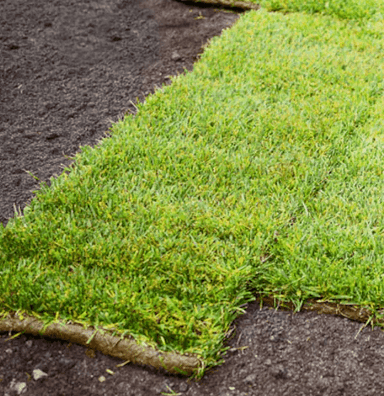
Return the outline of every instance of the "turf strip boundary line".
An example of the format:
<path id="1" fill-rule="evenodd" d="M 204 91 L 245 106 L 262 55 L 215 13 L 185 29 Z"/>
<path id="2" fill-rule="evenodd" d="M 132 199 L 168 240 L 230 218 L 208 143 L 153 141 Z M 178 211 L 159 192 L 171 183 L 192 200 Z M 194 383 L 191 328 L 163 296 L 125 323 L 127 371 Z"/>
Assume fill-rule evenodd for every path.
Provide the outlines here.
<path id="1" fill-rule="evenodd" d="M 190 355 L 183 355 L 171 352 L 161 352 L 151 347 L 137 344 L 133 339 L 125 338 L 121 336 L 112 336 L 110 331 L 100 328 L 96 328 L 90 326 L 86 328 L 82 325 L 73 322 L 67 323 L 58 320 L 48 325 L 35 317 L 24 313 L 20 314 L 14 312 L 0 319 L 0 331 L 8 332 L 12 331 L 31 334 L 36 336 L 41 335 L 52 338 L 68 341 L 77 344 L 82 345 L 101 352 L 106 355 L 122 359 L 127 363 L 129 362 L 134 364 L 151 366 L 157 369 L 163 369 L 169 373 L 190 376 L 200 369 L 203 364 L 201 360 L 194 356 Z"/>

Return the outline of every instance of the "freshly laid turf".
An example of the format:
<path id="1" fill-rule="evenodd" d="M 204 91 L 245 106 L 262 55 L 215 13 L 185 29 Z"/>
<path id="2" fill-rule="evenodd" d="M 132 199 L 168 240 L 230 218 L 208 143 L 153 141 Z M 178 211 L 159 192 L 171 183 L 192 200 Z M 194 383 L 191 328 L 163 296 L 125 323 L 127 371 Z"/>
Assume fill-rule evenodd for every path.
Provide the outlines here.
<path id="1" fill-rule="evenodd" d="M 384 4 L 383 0 L 257 0 L 258 4 L 270 11 L 295 12 L 321 13 L 321 14 L 330 15 L 343 19 L 355 19 L 355 20 L 372 18 L 381 19 L 384 17 Z M 254 4 L 255 0 L 246 0 L 246 1 Z"/>
<path id="2" fill-rule="evenodd" d="M 198 354 L 208 366 L 219 363 L 225 335 L 233 319 L 242 312 L 241 305 L 253 299 L 251 290 L 278 296 L 299 306 L 309 298 L 365 305 L 375 311 L 383 306 L 384 243 L 383 215 L 384 185 L 383 83 L 384 79 L 383 41 L 384 23 L 379 21 L 364 24 L 323 16 L 253 12 L 242 15 L 234 27 L 213 40 L 192 72 L 173 79 L 173 83 L 147 98 L 135 117 L 129 116 L 111 128 L 112 138 L 104 139 L 96 148 L 83 147 L 83 153 L 75 157 L 75 165 L 39 191 L 24 215 L 10 220 L 6 228 L 0 227 L 0 315 L 19 310 L 38 315 L 47 322 L 56 317 L 125 330 L 138 341 L 168 351 Z"/>
<path id="3" fill-rule="evenodd" d="M 384 17 L 384 0 L 192 0 L 198 3 L 218 4 L 231 7 L 237 7 L 245 9 L 256 9 L 260 6 L 264 8 L 268 11 L 279 11 L 284 13 L 295 12 L 306 12 L 312 14 L 318 13 L 337 17 L 341 19 L 350 19 L 359 20 L 374 19 L 378 20 Z"/>

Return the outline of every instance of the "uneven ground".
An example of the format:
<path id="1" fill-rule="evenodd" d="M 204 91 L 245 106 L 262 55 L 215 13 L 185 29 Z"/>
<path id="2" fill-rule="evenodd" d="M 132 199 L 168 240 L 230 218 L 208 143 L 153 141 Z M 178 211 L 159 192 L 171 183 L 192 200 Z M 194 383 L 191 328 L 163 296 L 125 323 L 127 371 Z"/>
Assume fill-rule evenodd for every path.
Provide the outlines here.
<path id="1" fill-rule="evenodd" d="M 203 44 L 236 21 L 238 15 L 184 1 L 168 0 L 53 0 L 48 3 L 44 0 L 1 0 L 0 6 L 0 221 L 6 225 L 15 204 L 22 211 L 40 185 L 26 170 L 45 182 L 71 163 L 69 158 L 83 145 L 94 145 L 104 136 L 110 125 L 126 112 L 134 113 L 135 108 L 129 101 L 142 100 L 158 86 L 169 81 L 168 76 L 192 69 Z M 25 335 L 10 340 L 8 334 L 0 333 L 0 395 L 121 395 L 150 396 L 164 393 L 195 396 L 214 395 L 378 395 L 384 393 L 384 335 L 381 330 L 365 328 L 358 334 L 361 324 L 344 318 L 308 312 L 293 313 L 260 306 L 256 301 L 248 306 L 246 313 L 236 321 L 224 364 L 212 370 L 198 383 L 129 364 L 117 368 L 121 361 L 77 345 Z"/>

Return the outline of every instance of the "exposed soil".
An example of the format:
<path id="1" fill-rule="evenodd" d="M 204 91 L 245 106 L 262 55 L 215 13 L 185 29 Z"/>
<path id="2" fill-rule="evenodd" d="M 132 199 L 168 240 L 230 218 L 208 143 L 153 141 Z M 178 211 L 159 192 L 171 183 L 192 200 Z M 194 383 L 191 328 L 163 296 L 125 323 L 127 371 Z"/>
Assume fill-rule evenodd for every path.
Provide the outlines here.
<path id="1" fill-rule="evenodd" d="M 50 177 L 61 173 L 62 167 L 70 165 L 70 158 L 84 145 L 94 145 L 105 136 L 110 126 L 127 112 L 134 113 L 136 99 L 142 100 L 158 86 L 169 82 L 168 75 L 176 75 L 192 68 L 207 41 L 235 22 L 239 15 L 185 1 L 167 0 L 33 0 L 1 0 L 0 6 L 0 220 L 5 226 L 14 212 L 14 204 L 22 212 L 33 196 L 32 190 L 39 189 L 39 184 L 27 171 L 49 184 Z M 12 339 L 6 333 L 0 333 L 0 395 L 121 395 L 150 396 L 164 393 L 196 396 L 213 395 L 384 395 L 384 334 L 380 329 L 365 328 L 359 333 L 361 323 L 332 315 L 319 315 L 314 312 L 292 312 L 262 307 L 255 301 L 249 305 L 244 315 L 236 320 L 232 338 L 226 343 L 231 347 L 222 366 L 213 369 L 199 382 L 164 374 L 147 367 L 128 365 L 117 367 L 122 361 L 78 345 L 24 334 Z"/>

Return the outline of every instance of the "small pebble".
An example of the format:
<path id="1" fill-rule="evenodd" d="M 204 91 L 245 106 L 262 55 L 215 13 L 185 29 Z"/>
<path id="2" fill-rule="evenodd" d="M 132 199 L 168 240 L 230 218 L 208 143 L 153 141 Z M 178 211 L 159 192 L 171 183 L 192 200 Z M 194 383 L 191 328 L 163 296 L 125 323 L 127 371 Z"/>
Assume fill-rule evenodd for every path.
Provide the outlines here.
<path id="1" fill-rule="evenodd" d="M 247 384 L 252 384 L 256 382 L 256 374 L 251 374 L 247 376 L 244 381 Z"/>
<path id="2" fill-rule="evenodd" d="M 40 369 L 37 369 L 33 370 L 33 371 L 32 375 L 34 379 L 35 380 L 39 380 L 41 378 L 48 376 L 48 374 L 47 374 L 41 370 Z"/>
<path id="3" fill-rule="evenodd" d="M 171 58 L 173 59 L 171 60 L 177 61 L 181 60 L 181 58 L 180 54 L 176 51 L 175 50 L 172 54 Z"/>

